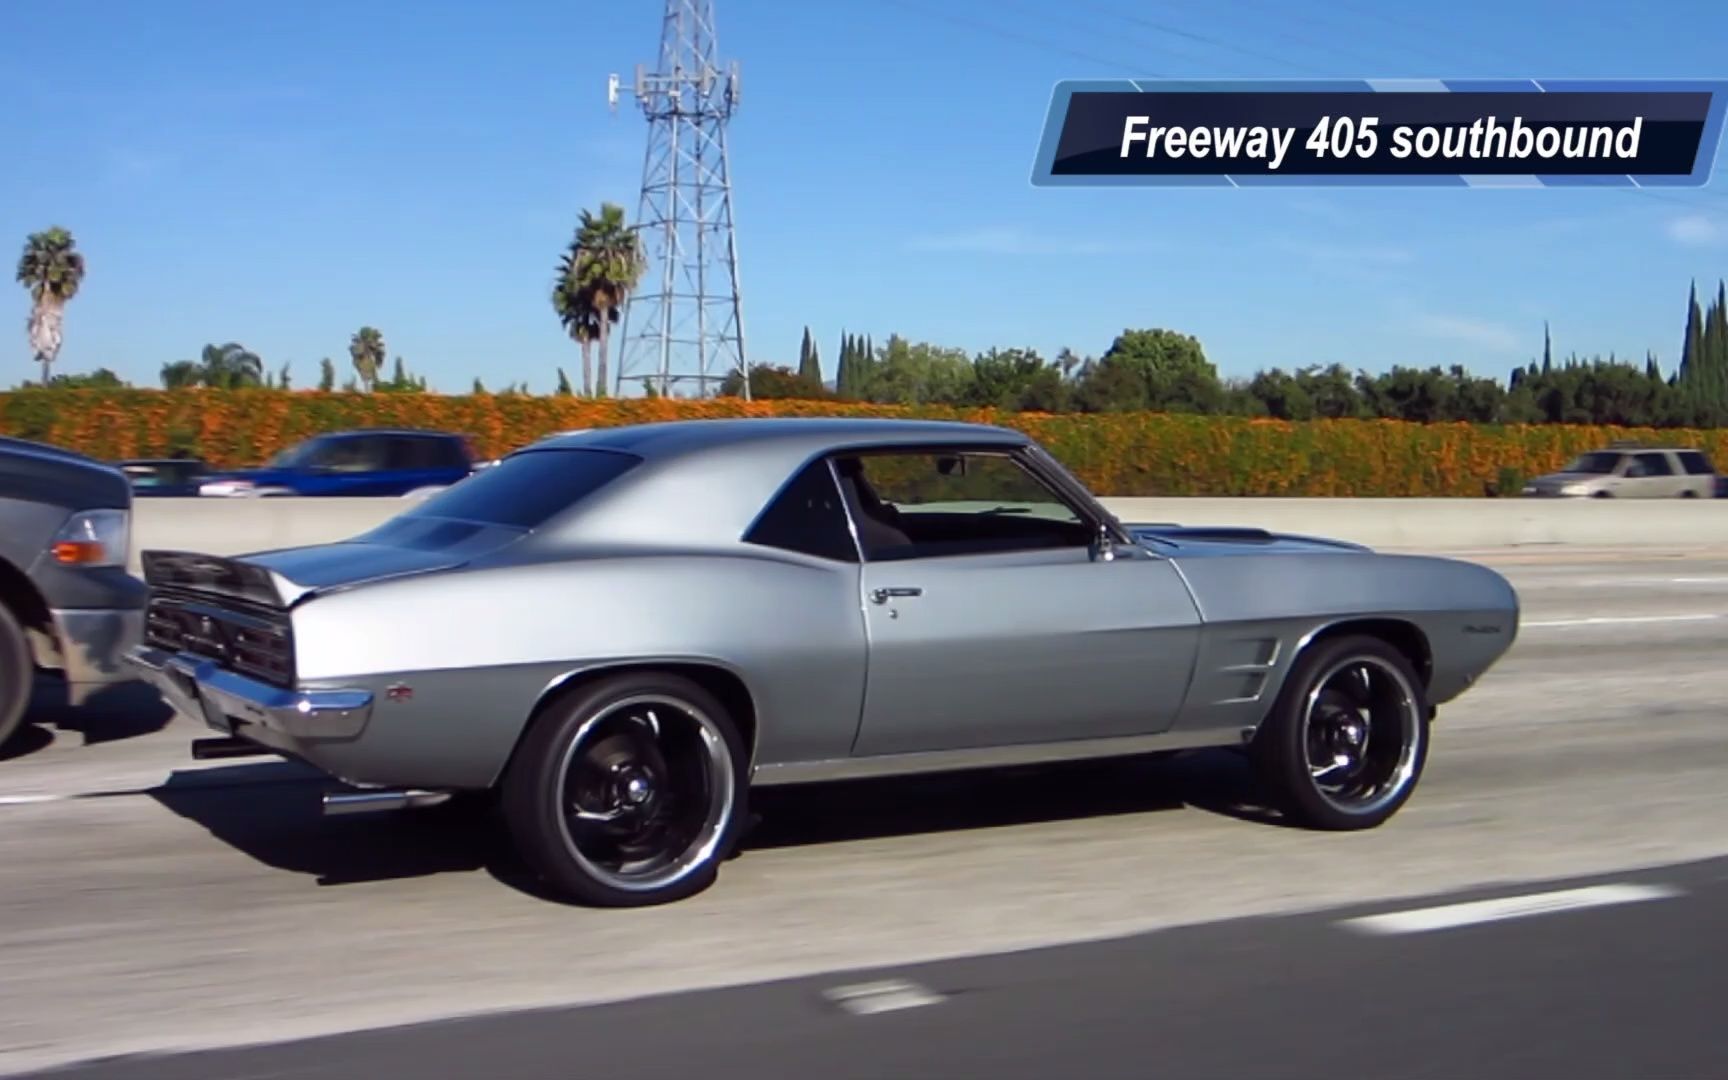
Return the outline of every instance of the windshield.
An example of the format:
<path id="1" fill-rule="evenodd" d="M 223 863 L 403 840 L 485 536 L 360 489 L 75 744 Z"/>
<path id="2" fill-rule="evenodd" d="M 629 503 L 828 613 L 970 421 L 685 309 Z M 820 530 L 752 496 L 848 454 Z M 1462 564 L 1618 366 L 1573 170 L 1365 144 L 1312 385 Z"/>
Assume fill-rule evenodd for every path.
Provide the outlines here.
<path id="1" fill-rule="evenodd" d="M 526 529 L 536 528 L 548 519 L 596 491 L 641 462 L 642 458 L 621 452 L 590 449 L 523 450 L 482 471 L 478 471 L 434 495 L 403 516 L 447 518 Z"/>
<path id="2" fill-rule="evenodd" d="M 272 468 L 294 468 L 310 464 L 317 455 L 330 441 L 326 436 L 309 439 L 283 450 L 270 459 L 268 466 Z"/>
<path id="3" fill-rule="evenodd" d="M 1621 455 L 1609 452 L 1594 452 L 1581 455 L 1569 464 L 1564 472 L 1603 475 L 1611 473 L 1619 462 Z"/>

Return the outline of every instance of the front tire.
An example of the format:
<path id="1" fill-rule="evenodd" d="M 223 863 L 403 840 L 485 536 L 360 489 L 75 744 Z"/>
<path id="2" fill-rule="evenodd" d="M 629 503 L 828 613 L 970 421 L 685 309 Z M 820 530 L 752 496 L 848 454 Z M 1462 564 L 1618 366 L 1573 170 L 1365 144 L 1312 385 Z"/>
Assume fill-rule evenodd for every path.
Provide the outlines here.
<path id="1" fill-rule="evenodd" d="M 719 701 L 692 681 L 671 674 L 639 673 L 605 678 L 551 705 L 532 725 L 504 781 L 501 803 L 507 827 L 527 865 L 561 894 L 586 904 L 610 907 L 644 906 L 680 900 L 711 886 L 748 813 L 746 753 L 733 720 Z"/>
<path id="2" fill-rule="evenodd" d="M 1332 831 L 1376 828 L 1398 811 L 1411 796 L 1425 768 L 1428 751 L 1431 709 L 1418 674 L 1405 654 L 1377 637 L 1359 635 L 1321 641 L 1298 657 L 1277 700 L 1251 746 L 1256 765 L 1277 806 L 1302 826 Z"/>
<path id="3" fill-rule="evenodd" d="M 0 748 L 4 747 L 18 731 L 28 708 L 32 694 L 35 671 L 23 629 L 9 609 L 0 604 Z"/>

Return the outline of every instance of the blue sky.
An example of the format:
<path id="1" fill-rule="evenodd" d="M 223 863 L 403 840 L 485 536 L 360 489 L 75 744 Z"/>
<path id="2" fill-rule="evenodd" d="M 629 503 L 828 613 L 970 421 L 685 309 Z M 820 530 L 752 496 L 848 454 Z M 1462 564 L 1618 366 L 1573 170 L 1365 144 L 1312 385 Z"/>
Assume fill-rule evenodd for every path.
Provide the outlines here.
<path id="1" fill-rule="evenodd" d="M 1334 360 L 1358 368 L 1457 363 L 1496 376 L 1540 353 L 1543 319 L 1552 320 L 1556 351 L 1678 358 L 1687 283 L 1728 277 L 1728 181 L 1659 196 L 1594 190 L 1039 189 L 1027 179 L 1053 83 L 1065 77 L 1708 77 L 1722 74 L 1728 9 L 1704 1 L 1633 7 L 1604 0 L 1090 0 L 716 0 L 720 50 L 743 65 L 743 102 L 730 130 L 748 347 L 752 360 L 795 364 L 802 327 L 813 328 L 831 378 L 841 329 L 981 350 L 994 345 L 1100 353 L 1124 327 L 1163 326 L 1197 335 L 1224 375 Z M 68 0 L 8 7 L 0 20 L 1 238 L 13 254 L 27 232 L 56 223 L 74 229 L 91 271 L 69 314 L 60 371 L 108 367 L 150 386 L 162 364 L 235 339 L 308 386 L 328 354 L 346 377 L 348 336 L 367 322 L 438 390 L 523 380 L 541 392 L 581 363 L 545 299 L 554 265 L 580 210 L 610 198 L 635 211 L 647 124 L 628 99 L 608 112 L 605 79 L 655 57 L 661 4 L 564 0 L 305 0 L 271 5 L 193 0 Z M 31 377 L 23 289 L 0 290 L 0 384 Z"/>

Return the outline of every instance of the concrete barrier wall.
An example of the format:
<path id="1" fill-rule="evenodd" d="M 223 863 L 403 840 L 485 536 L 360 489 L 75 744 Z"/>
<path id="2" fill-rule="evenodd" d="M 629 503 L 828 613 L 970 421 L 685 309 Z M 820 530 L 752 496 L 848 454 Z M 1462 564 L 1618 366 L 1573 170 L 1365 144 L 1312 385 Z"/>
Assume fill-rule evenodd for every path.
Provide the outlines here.
<path id="1" fill-rule="evenodd" d="M 1728 545 L 1728 500 L 1336 499 L 1117 498 L 1103 500 L 1124 522 L 1255 526 L 1277 531 L 1332 537 L 1392 550 L 1445 552 L 1534 545 L 1689 548 Z M 225 555 L 341 540 L 369 529 L 411 505 L 402 499 L 343 498 L 187 499 L 144 498 L 136 501 L 133 570 L 138 570 L 137 553 L 146 548 L 193 550 Z"/>

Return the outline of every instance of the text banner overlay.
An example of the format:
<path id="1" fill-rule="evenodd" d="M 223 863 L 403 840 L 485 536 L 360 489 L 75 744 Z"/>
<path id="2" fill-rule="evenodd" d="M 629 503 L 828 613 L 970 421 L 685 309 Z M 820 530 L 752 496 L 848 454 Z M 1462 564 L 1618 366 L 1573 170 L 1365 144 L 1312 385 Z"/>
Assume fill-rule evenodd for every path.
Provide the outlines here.
<path id="1" fill-rule="evenodd" d="M 1053 95 L 1032 179 L 1041 186 L 1181 185 L 1700 186 L 1709 181 L 1728 99 L 1728 80 L 1615 82 L 1470 80 L 1302 81 L 1137 81 L 1061 82 Z"/>

